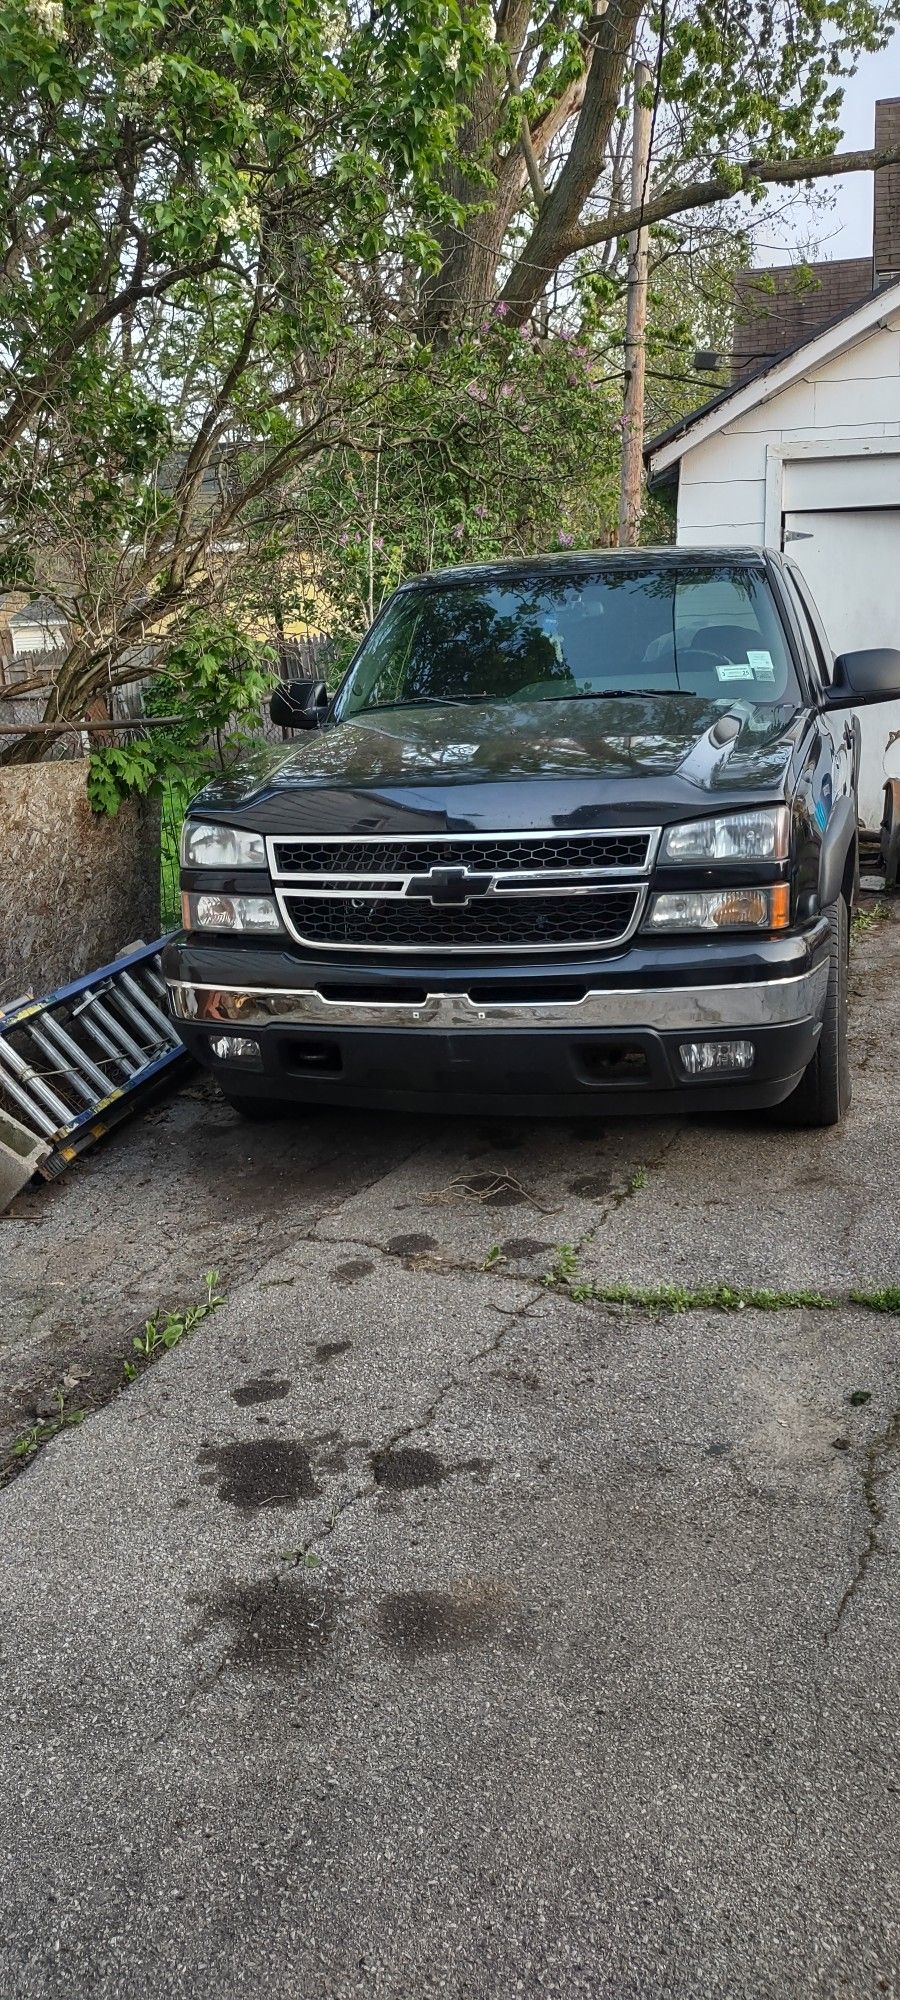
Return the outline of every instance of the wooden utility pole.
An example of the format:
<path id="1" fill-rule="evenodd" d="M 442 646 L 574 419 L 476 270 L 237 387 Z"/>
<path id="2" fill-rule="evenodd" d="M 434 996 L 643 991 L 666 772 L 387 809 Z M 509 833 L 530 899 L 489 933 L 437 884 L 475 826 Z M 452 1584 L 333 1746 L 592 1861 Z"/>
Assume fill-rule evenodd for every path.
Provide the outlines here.
<path id="1" fill-rule="evenodd" d="M 632 546 L 637 542 L 641 516 L 643 473 L 642 455 L 644 426 L 647 290 L 649 255 L 649 232 L 644 227 L 628 236 L 627 312 L 624 362 L 625 374 L 619 520 L 619 546 Z M 640 208 L 648 198 L 652 112 L 645 100 L 651 83 L 649 66 L 639 62 L 635 65 L 631 191 L 631 209 Z"/>

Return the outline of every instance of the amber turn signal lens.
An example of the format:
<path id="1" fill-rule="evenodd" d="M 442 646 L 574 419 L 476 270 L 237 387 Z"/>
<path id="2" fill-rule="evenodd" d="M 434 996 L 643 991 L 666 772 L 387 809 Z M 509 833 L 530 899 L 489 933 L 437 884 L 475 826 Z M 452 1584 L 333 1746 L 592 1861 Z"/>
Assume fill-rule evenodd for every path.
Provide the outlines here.
<path id="1" fill-rule="evenodd" d="M 768 886 L 722 889 L 710 891 L 667 891 L 653 898 L 646 927 L 653 930 L 678 931 L 784 930 L 790 925 L 790 887 L 786 882 Z"/>
<path id="2" fill-rule="evenodd" d="M 715 922 L 721 928 L 753 927 L 777 929 L 787 928 L 789 920 L 789 884 L 779 884 L 769 888 L 736 890 L 717 899 Z"/>
<path id="3" fill-rule="evenodd" d="M 726 895 L 720 895 L 716 901 L 714 919 L 716 926 L 725 929 L 745 926 L 762 927 L 766 924 L 768 913 L 766 890 L 737 890 Z"/>

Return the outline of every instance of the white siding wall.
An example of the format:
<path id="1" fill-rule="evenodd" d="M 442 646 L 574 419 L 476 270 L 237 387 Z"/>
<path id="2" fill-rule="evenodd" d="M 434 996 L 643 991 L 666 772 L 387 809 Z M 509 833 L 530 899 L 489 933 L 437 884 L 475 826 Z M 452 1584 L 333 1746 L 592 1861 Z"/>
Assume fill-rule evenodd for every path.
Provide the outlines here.
<path id="1" fill-rule="evenodd" d="M 678 511 L 678 542 L 687 546 L 764 542 L 767 447 L 805 440 L 900 437 L 900 314 L 894 313 L 887 327 L 876 329 L 817 370 L 739 417 L 710 439 L 688 448 L 681 460 Z"/>

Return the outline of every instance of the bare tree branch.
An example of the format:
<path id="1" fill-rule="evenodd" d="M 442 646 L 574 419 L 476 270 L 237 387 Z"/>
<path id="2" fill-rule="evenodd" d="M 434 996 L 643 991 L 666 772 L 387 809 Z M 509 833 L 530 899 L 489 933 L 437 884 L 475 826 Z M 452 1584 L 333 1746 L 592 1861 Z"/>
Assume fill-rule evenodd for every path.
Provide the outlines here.
<path id="1" fill-rule="evenodd" d="M 671 190 L 647 201 L 641 209 L 625 210 L 573 228 L 561 242 L 562 256 L 568 256 L 628 233 L 641 225 L 648 226 L 693 209 L 714 205 L 749 191 L 758 183 L 788 185 L 878 169 L 900 163 L 900 149 L 879 152 L 870 149 L 853 152 L 776 161 L 747 161 L 719 176 Z"/>

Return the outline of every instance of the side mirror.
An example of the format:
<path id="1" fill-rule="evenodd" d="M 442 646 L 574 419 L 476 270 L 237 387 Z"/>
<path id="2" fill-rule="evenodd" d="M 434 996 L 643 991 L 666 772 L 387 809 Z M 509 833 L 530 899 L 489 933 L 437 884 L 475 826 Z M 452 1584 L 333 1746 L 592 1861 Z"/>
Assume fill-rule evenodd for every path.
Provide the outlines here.
<path id="1" fill-rule="evenodd" d="M 306 679 L 285 682 L 275 689 L 270 697 L 269 710 L 272 721 L 280 727 L 290 729 L 313 729 L 319 726 L 323 712 L 328 704 L 327 688 L 323 680 Z"/>
<path id="2" fill-rule="evenodd" d="M 826 692 L 827 707 L 842 708 L 900 699 L 900 650 L 886 647 L 853 651 L 838 656 L 835 661 L 833 682 Z"/>

